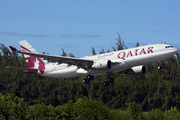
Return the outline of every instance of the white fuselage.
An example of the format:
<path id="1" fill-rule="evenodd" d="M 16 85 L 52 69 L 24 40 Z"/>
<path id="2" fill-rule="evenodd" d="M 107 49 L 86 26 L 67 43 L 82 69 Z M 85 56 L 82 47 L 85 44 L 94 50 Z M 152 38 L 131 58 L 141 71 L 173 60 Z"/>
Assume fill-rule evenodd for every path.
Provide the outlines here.
<path id="1" fill-rule="evenodd" d="M 152 63 L 156 62 L 160 60 L 166 59 L 173 56 L 176 52 L 177 54 L 177 49 L 167 44 L 153 44 L 155 45 L 140 46 L 135 48 L 122 50 L 118 51 L 101 54 L 92 56 L 85 57 L 85 59 L 94 60 L 92 61 L 106 60 L 110 60 L 114 63 L 116 63 L 117 64 L 113 65 L 111 69 L 106 70 L 102 70 L 92 69 L 86 70 L 74 65 L 68 66 L 68 64 L 49 63 L 45 65 L 45 72 L 42 74 L 38 72 L 38 75 L 50 77 L 63 78 L 70 78 L 82 76 L 90 74 L 94 75 L 99 74 L 110 73 L 125 70 L 135 66 L 137 66 Z"/>

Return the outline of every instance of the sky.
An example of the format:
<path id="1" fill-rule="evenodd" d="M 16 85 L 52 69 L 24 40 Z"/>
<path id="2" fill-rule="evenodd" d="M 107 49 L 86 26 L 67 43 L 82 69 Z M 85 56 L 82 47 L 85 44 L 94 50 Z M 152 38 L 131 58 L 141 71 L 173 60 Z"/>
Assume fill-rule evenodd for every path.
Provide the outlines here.
<path id="1" fill-rule="evenodd" d="M 54 55 L 62 55 L 62 47 L 66 53 L 73 53 L 77 57 L 92 56 L 92 47 L 94 47 L 97 54 L 103 48 L 106 52 L 109 48 L 112 52 L 112 46 L 116 47 L 117 38 L 119 33 L 125 45 L 129 48 L 136 47 L 137 40 L 141 46 L 151 44 L 160 44 L 165 42 L 179 49 L 180 47 L 180 0 L 53 0 L 49 1 L 39 0 L 5 0 L 1 0 L 0 15 L 0 42 L 6 46 L 13 46 L 20 50 L 19 41 L 26 40 L 40 53 L 45 52 Z"/>

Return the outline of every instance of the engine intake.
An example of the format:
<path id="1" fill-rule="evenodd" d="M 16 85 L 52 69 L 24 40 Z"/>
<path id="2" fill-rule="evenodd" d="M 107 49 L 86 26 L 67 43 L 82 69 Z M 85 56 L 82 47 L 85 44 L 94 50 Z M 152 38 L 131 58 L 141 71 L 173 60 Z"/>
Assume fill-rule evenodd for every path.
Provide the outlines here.
<path id="1" fill-rule="evenodd" d="M 146 72 L 146 67 L 143 65 L 139 66 L 137 66 L 133 67 L 128 70 L 128 74 L 137 75 L 144 75 Z"/>
<path id="2" fill-rule="evenodd" d="M 109 60 L 97 60 L 99 61 L 95 61 L 92 67 L 93 69 L 100 70 L 107 70 L 112 68 L 112 62 Z"/>

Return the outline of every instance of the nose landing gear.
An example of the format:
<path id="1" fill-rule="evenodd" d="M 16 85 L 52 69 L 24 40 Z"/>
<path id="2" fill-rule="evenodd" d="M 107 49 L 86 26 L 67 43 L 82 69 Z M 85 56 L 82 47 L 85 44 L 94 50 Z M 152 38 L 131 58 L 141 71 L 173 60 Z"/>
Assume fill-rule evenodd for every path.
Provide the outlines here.
<path id="1" fill-rule="evenodd" d="M 158 64 L 158 70 L 161 70 L 162 68 L 161 63 L 162 62 L 158 61 L 159 66 Z"/>

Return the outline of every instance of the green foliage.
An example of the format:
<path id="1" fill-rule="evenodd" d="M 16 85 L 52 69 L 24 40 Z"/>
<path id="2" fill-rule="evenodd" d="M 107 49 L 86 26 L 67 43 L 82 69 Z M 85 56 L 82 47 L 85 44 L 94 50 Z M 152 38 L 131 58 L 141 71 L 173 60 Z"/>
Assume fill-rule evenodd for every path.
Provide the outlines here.
<path id="1" fill-rule="evenodd" d="M 92 47 L 92 54 L 95 55 L 96 55 L 95 49 L 96 48 Z"/>
<path id="2" fill-rule="evenodd" d="M 112 117 L 111 114 L 108 113 L 110 112 L 108 108 L 109 107 L 104 106 L 102 103 L 102 102 L 94 100 L 89 99 L 91 100 L 89 100 L 86 96 L 85 98 L 81 98 L 76 101 L 74 105 L 74 109 L 73 110 L 78 117 L 78 119 L 101 119 L 99 120 L 110 119 Z"/>
<path id="3" fill-rule="evenodd" d="M 28 118 L 26 119 L 36 119 L 41 120 L 52 119 L 57 118 L 57 116 L 54 106 L 51 105 L 47 106 L 43 103 L 38 103 L 40 104 L 36 104 L 29 107 L 29 110 L 26 117 Z"/>
<path id="4" fill-rule="evenodd" d="M 131 120 L 139 120 L 143 119 L 142 111 L 142 107 L 139 105 L 138 105 L 134 102 L 126 104 L 128 105 L 128 107 L 124 113 L 126 117 L 125 116 L 124 120 L 126 119 L 129 120 L 133 119 Z"/>
<path id="5" fill-rule="evenodd" d="M 0 114 L 1 118 L 6 119 L 25 119 L 26 117 L 26 112 L 28 111 L 28 107 L 27 103 L 24 102 L 23 99 L 19 98 L 16 96 L 12 94 L 7 94 L 7 92 L 4 96 L 1 92 L 0 97 Z"/>
<path id="6" fill-rule="evenodd" d="M 99 54 L 101 54 L 105 53 L 104 49 L 102 47 L 102 50 L 100 50 Z"/>
<path id="7" fill-rule="evenodd" d="M 18 98 L 18 97 L 12 94 L 5 94 L 5 95 L 1 93 L 0 96 L 0 118 L 3 119 L 26 119 L 51 120 L 57 120 L 61 119 L 66 120 L 82 120 L 80 119 L 89 120 L 110 120 L 108 119 L 115 120 L 176 120 L 180 119 L 180 111 L 176 109 L 178 108 L 177 107 L 173 107 L 172 106 L 170 110 L 165 111 L 165 113 L 158 109 L 153 109 L 149 112 L 144 113 L 143 114 L 141 105 L 136 104 L 135 102 L 129 103 L 127 103 L 127 108 L 123 111 L 122 111 L 118 109 L 112 109 L 108 107 L 101 102 L 94 99 L 90 99 L 87 97 L 82 97 L 75 100 L 75 102 L 69 101 L 66 104 L 55 107 L 51 105 L 45 105 L 44 103 L 40 103 L 32 105 L 29 105 L 25 102 L 24 102 L 22 98 Z"/>
<path id="8" fill-rule="evenodd" d="M 94 100 L 90 100 L 86 97 L 83 97 L 76 100 L 74 104 L 72 101 L 70 101 L 65 104 L 60 106 L 60 105 L 55 108 L 54 106 L 50 105 L 48 105 L 48 106 L 43 103 L 33 104 L 35 105 L 28 106 L 26 102 L 23 101 L 23 99 L 19 98 L 16 96 L 12 94 L 7 94 L 3 95 L 1 92 L 0 97 L 0 103 L 1 101 L 0 108 L 0 115 L 1 119 L 36 119 L 40 120 L 59 119 L 69 119 L 73 120 L 80 119 L 78 120 L 85 119 L 91 119 L 89 120 L 97 119 L 101 120 L 113 118 L 112 114 L 110 112 L 110 108 L 109 108 L 102 104 L 102 102 Z"/>
<path id="9" fill-rule="evenodd" d="M 157 109 L 152 109 L 146 116 L 148 120 L 163 120 L 164 118 L 163 112 L 161 110 Z"/>
<path id="10" fill-rule="evenodd" d="M 69 57 L 75 57 L 75 55 L 71 53 L 69 53 Z"/>
<path id="11" fill-rule="evenodd" d="M 171 107 L 171 109 L 166 111 L 164 116 L 165 120 L 180 120 L 180 111 L 176 109 L 178 108 L 176 107 Z"/>
<path id="12" fill-rule="evenodd" d="M 139 43 L 138 40 L 135 47 L 138 47 L 139 45 Z"/>
<path id="13" fill-rule="evenodd" d="M 113 49 L 113 51 L 124 50 L 122 49 L 127 49 L 127 48 L 124 44 L 124 40 L 121 40 L 121 37 L 119 33 L 116 34 L 118 34 L 118 38 L 116 40 L 118 41 L 116 43 L 117 47 L 115 48 L 116 47 L 112 47 Z"/>
<path id="14" fill-rule="evenodd" d="M 62 47 L 62 55 L 60 56 L 68 56 L 68 55 L 64 50 Z"/>

